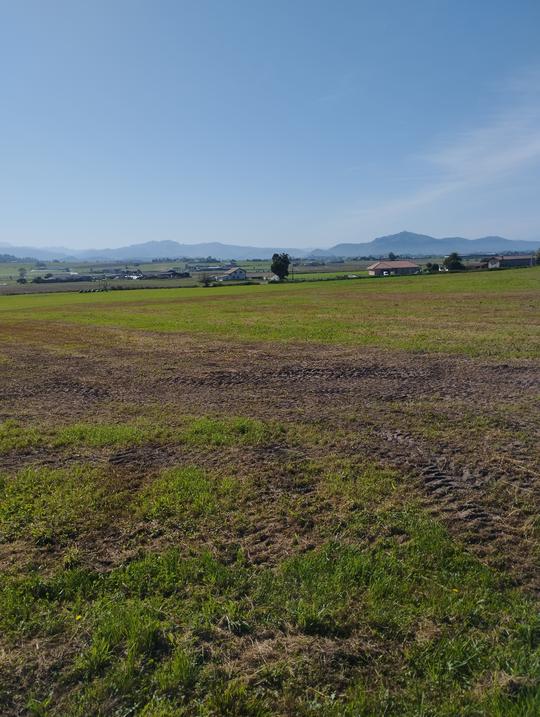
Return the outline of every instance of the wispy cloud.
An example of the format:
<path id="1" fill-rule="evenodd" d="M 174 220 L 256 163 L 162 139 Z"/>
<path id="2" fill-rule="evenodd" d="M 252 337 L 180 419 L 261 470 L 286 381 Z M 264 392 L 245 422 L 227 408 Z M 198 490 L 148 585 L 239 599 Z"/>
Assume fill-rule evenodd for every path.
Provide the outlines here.
<path id="1" fill-rule="evenodd" d="M 477 186 L 488 185 L 498 181 L 508 175 L 540 161 L 540 70 L 527 72 L 507 84 L 505 104 L 509 107 L 497 115 L 486 125 L 477 127 L 445 141 L 415 159 L 428 166 L 435 177 L 430 183 L 420 187 L 413 192 L 392 198 L 378 205 L 356 210 L 355 214 L 366 216 L 376 215 L 397 216 L 409 210 L 429 205 L 450 194 Z"/>

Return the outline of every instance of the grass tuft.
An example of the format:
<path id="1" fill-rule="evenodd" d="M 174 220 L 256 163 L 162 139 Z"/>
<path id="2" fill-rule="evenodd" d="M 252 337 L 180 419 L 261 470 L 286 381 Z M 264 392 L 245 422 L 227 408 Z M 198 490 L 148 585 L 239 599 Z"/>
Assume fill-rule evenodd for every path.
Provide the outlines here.
<path id="1" fill-rule="evenodd" d="M 194 419 L 182 433 L 182 440 L 188 443 L 201 446 L 259 445 L 284 436 L 284 428 L 278 424 L 272 425 L 266 424 L 261 421 L 243 417 L 235 418 L 215 418 L 204 417 Z"/>
<path id="2" fill-rule="evenodd" d="M 168 469 L 154 480 L 141 492 L 138 503 L 138 511 L 145 519 L 170 519 L 183 520 L 194 527 L 199 519 L 215 515 L 230 508 L 234 499 L 238 495 L 239 485 L 235 478 L 214 476 L 194 467 Z"/>
<path id="3" fill-rule="evenodd" d="M 39 446 L 43 442 L 43 437 L 40 431 L 34 427 L 22 427 L 14 420 L 10 419 L 0 423 L 0 455 L 15 451 L 22 451 Z"/>
<path id="4" fill-rule="evenodd" d="M 104 511 L 113 507 L 116 497 L 108 493 L 106 483 L 98 469 L 80 465 L 65 469 L 55 469 L 30 467 L 22 470 L 14 476 L 0 476 L 0 542 L 15 539 L 29 534 L 35 543 L 43 545 L 65 540 L 75 535 L 79 527 L 83 526 L 87 529 L 104 520 Z"/>

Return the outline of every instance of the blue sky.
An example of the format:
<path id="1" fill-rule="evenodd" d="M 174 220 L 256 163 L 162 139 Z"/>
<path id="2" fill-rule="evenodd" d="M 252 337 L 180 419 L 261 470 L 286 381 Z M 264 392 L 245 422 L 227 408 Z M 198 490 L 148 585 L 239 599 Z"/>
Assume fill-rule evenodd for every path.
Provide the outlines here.
<path id="1" fill-rule="evenodd" d="M 0 242 L 98 248 L 159 239 L 305 247 L 330 246 L 338 242 L 363 241 L 405 229 L 438 236 L 499 234 L 520 239 L 540 239 L 540 2 L 536 0 L 211 0 L 0 0 Z"/>

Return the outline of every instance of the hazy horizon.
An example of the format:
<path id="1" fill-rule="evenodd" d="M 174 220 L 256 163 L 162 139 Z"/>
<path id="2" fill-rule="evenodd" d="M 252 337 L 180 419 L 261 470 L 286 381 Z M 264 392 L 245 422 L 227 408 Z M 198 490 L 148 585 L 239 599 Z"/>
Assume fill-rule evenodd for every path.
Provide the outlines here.
<path id="1" fill-rule="evenodd" d="M 456 236 L 475 238 L 494 234 L 516 240 L 540 240 L 540 50 L 540 3 L 528 0 L 516 5 L 482 0 L 383 2 L 249 2 L 124 0 L 85 2 L 27 0 L 3 5 L 0 14 L 1 115 L 0 242 L 20 246 L 105 249 L 163 239 L 186 244 L 213 242 L 261 247 L 327 248 L 340 243 L 367 243 L 374 238 L 407 230 L 437 237 Z"/>
<path id="2" fill-rule="evenodd" d="M 360 241 L 346 242 L 348 244 L 367 244 L 378 238 L 384 238 L 387 236 L 395 236 L 402 233 L 429 236 L 433 239 L 448 239 L 455 238 L 472 240 L 481 239 L 489 237 L 498 237 L 517 242 L 526 241 L 511 237 L 503 237 L 494 233 L 480 237 L 465 237 L 450 233 L 439 237 L 431 235 L 427 235 L 423 232 L 412 232 L 409 230 L 401 230 L 400 232 L 396 232 L 392 235 L 381 235 L 365 241 Z M 303 246 L 283 245 L 276 243 L 272 243 L 268 245 L 245 243 L 247 244 L 235 244 L 238 246 L 244 246 L 256 248 L 295 249 L 306 251 L 326 250 L 332 248 L 333 245 Z M 71 251 L 77 252 L 86 251 L 94 249 L 100 251 L 111 249 L 113 250 L 132 245 L 130 244 L 118 244 L 113 246 L 99 247 L 83 247 L 71 248 Z M 233 242 L 222 242 L 216 239 L 203 242 L 196 242 L 178 241 L 177 243 L 184 246 L 196 246 L 202 244 L 222 244 L 225 246 L 234 246 Z M 61 250 L 70 250 L 70 247 L 58 245 L 43 245 L 27 246 L 38 249 Z M 10 247 L 16 248 L 17 245 L 13 245 L 8 242 L 0 241 L 0 249 L 4 249 L 8 254 Z M 540 249 L 540 239 L 532 239 L 533 242 L 538 242 Z M 136 242 L 133 246 L 146 243 L 148 242 Z M 162 241 L 158 239 L 148 240 L 149 241 Z M 341 244 L 345 242 L 336 242 L 336 244 Z"/>

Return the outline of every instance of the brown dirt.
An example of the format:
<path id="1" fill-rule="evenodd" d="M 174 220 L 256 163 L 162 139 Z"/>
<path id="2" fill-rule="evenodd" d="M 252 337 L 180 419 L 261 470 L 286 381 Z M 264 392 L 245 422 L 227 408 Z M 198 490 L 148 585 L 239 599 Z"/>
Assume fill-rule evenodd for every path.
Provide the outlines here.
<path id="1" fill-rule="evenodd" d="M 405 475 L 411 492 L 481 559 L 507 571 L 517 584 L 540 590 L 532 525 L 537 512 L 540 475 L 540 432 L 539 421 L 540 367 L 532 361 L 503 362 L 444 356 L 335 347 L 197 342 L 180 336 L 74 329 L 62 329 L 54 338 L 34 335 L 34 344 L 4 339 L 0 418 L 16 417 L 23 422 L 62 423 L 78 420 L 121 420 L 149 414 L 159 406 L 170 415 L 215 414 L 242 415 L 317 428 L 326 435 L 326 443 L 219 449 L 153 445 L 122 450 L 95 451 L 90 458 L 108 465 L 136 487 L 167 465 L 192 463 L 214 469 L 228 466 L 253 484 L 252 519 L 246 528 L 231 527 L 230 544 L 243 547 L 254 562 L 267 562 L 316 540 L 310 515 L 314 485 L 300 479 L 303 464 L 333 454 L 361 461 L 375 458 Z M 87 536 L 86 553 L 104 568 L 124 557 L 131 547 L 118 548 L 119 536 L 140 529 L 120 522 L 99 534 Z M 11 471 L 29 462 L 77 461 L 81 456 L 31 450 L 0 457 L 0 465 Z M 292 517 L 278 507 L 282 495 L 296 498 L 304 519 Z M 139 544 L 164 538 L 157 531 L 138 540 Z"/>

